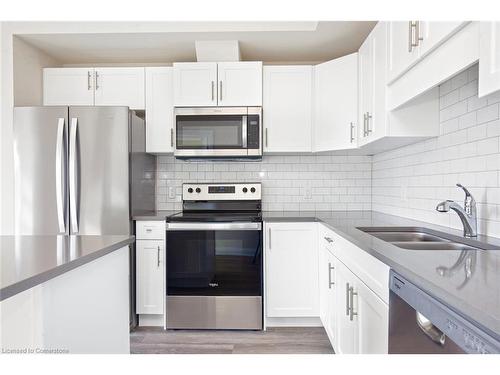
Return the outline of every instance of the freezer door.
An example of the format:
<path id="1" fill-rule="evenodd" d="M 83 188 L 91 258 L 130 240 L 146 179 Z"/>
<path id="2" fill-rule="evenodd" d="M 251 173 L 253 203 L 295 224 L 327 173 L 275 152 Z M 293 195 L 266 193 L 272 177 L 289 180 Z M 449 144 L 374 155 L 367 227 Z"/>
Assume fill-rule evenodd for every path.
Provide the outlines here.
<path id="1" fill-rule="evenodd" d="M 126 234 L 130 233 L 129 222 L 129 114 L 128 107 L 101 107 L 69 107 L 69 176 L 68 181 L 70 198 L 69 203 L 71 233 L 83 235 L 97 235 Z"/>
<path id="2" fill-rule="evenodd" d="M 34 235 L 68 234 L 67 215 L 66 157 L 67 151 L 67 127 L 68 107 L 15 107 L 14 112 L 14 155 L 15 177 L 15 230 L 17 234 Z"/>

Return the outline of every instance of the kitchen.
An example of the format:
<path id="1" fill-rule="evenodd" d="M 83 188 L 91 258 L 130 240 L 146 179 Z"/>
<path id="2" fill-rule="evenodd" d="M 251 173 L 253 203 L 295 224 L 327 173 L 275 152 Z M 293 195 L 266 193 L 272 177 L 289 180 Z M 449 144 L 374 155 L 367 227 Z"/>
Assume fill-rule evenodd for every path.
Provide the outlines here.
<path id="1" fill-rule="evenodd" d="M 393 354 L 500 353 L 500 65 L 500 23 L 496 21 L 383 21 L 201 22 L 147 24 L 80 22 L 2 22 L 2 119 L 1 318 L 2 352 L 98 353 L 167 354 Z"/>

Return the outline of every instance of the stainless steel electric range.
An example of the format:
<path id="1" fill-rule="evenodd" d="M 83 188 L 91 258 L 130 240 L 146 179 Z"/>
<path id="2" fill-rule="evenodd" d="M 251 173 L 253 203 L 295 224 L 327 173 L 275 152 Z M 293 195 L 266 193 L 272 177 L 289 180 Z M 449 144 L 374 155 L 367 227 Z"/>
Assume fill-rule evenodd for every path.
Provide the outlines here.
<path id="1" fill-rule="evenodd" d="M 183 206 L 182 211 L 167 218 L 167 303 L 167 329 L 237 329 L 258 330 L 262 329 L 263 319 L 263 295 L 261 187 L 261 183 L 185 183 L 182 190 Z"/>

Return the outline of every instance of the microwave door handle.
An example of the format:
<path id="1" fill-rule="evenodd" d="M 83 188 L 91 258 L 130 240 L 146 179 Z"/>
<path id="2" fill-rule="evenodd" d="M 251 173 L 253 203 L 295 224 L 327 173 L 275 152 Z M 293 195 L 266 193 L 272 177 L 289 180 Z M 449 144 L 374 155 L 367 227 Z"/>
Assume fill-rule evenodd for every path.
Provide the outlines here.
<path id="1" fill-rule="evenodd" d="M 247 148 L 248 139 L 247 138 L 247 122 L 248 116 L 244 115 L 246 116 L 242 116 L 242 148 L 245 149 Z"/>

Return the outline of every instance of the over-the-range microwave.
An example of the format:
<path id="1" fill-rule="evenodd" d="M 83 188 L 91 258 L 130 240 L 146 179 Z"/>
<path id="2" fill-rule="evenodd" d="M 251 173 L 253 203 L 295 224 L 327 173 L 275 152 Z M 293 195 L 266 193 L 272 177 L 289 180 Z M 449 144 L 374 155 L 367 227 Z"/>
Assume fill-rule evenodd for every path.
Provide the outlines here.
<path id="1" fill-rule="evenodd" d="M 175 144 L 174 155 L 178 158 L 249 158 L 260 159 L 262 155 L 262 107 L 176 107 L 174 111 L 174 118 Z"/>

